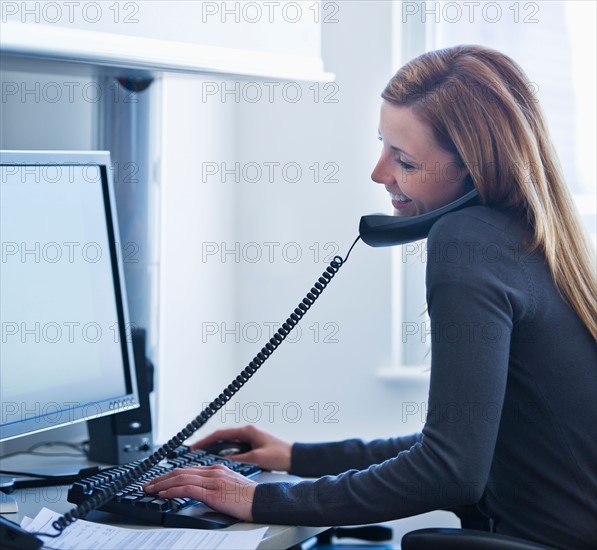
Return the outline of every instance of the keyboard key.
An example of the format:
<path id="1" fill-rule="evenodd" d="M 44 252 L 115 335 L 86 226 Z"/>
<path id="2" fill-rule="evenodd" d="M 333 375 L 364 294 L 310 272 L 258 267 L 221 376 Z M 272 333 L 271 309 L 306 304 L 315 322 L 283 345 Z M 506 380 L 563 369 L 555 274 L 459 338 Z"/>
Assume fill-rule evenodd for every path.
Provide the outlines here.
<path id="1" fill-rule="evenodd" d="M 148 507 L 155 500 L 154 497 L 148 496 L 147 496 L 139 498 L 135 503 L 135 506 Z"/>
<path id="2" fill-rule="evenodd" d="M 169 500 L 169 501 L 171 508 L 176 510 L 181 509 L 185 507 L 190 503 L 192 499 L 188 498 L 174 498 Z"/>
<path id="3" fill-rule="evenodd" d="M 160 499 L 154 499 L 149 503 L 148 508 L 151 510 L 160 511 L 164 511 L 169 509 L 169 504 L 166 500 Z"/>

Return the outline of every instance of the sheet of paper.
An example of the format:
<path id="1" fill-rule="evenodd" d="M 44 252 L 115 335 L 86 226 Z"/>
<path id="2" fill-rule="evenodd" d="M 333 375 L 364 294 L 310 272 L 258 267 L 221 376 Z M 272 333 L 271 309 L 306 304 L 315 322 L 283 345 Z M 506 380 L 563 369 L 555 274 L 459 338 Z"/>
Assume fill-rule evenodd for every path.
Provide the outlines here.
<path id="1" fill-rule="evenodd" d="M 27 529 L 27 527 L 33 520 L 34 519 L 27 516 L 24 516 L 20 524 L 22 528 Z"/>
<path id="2" fill-rule="evenodd" d="M 268 528 L 240 531 L 232 531 L 167 528 L 133 529 L 89 522 L 84 520 L 78 520 L 72 524 L 57 538 L 39 536 L 47 546 L 53 549 L 86 550 L 91 548 L 101 550 L 147 550 L 156 548 L 222 550 L 255 550 Z M 50 524 L 61 515 L 44 507 L 35 518 L 27 524 L 26 529 L 32 532 L 55 532 Z"/>

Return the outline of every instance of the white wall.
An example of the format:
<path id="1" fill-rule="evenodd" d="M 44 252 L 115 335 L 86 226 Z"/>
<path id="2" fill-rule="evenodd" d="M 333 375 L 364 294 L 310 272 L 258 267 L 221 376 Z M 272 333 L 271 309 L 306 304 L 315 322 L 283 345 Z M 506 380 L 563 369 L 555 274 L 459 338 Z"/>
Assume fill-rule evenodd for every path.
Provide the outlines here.
<path id="1" fill-rule="evenodd" d="M 0 5 L 2 22 L 36 24 L 167 40 L 206 45 L 320 58 L 319 20 L 334 18 L 334 9 L 317 8 L 316 1 L 290 2 L 286 0 L 272 2 L 254 1 L 248 2 L 228 1 L 170 0 L 122 0 L 106 2 L 42 2 L 30 1 L 4 2 Z"/>
<path id="2" fill-rule="evenodd" d="M 202 163 L 216 156 L 223 161 L 234 159 L 236 147 L 234 119 L 235 105 L 208 106 L 199 100 L 203 79 L 189 76 L 171 75 L 163 77 L 162 88 L 163 99 L 162 126 L 161 183 L 162 193 L 160 303 L 160 353 L 157 365 L 157 396 L 156 441 L 163 441 L 181 428 L 199 412 L 202 400 L 210 400 L 223 383 L 231 377 L 234 358 L 234 348 L 222 348 L 201 342 L 202 324 L 220 315 L 235 316 L 235 272 L 223 265 L 208 270 L 202 261 L 201 241 L 228 241 L 233 239 L 234 231 L 233 189 L 224 187 L 210 188 L 202 183 Z"/>
<path id="3" fill-rule="evenodd" d="M 89 71 L 76 75 L 54 71 L 30 73 L 27 69 L 29 64 L 23 63 L 20 71 L 14 63 L 9 64 L 3 63 L 0 78 L 1 95 L 0 102 L 0 114 L 2 121 L 0 128 L 0 149 L 61 150 L 92 150 L 96 140 L 96 133 L 93 127 L 96 120 L 97 103 L 92 101 L 82 92 L 95 83 L 94 75 Z"/>
<path id="4" fill-rule="evenodd" d="M 180 389 L 180 380 L 187 380 L 182 363 L 200 361 L 210 384 L 225 386 L 231 373 L 242 369 L 260 349 L 273 322 L 283 321 L 326 267 L 321 258 L 331 250 L 344 256 L 357 234 L 360 215 L 389 209 L 383 189 L 369 180 L 380 147 L 376 139 L 381 90 L 393 72 L 391 64 L 391 5 L 387 2 L 342 2 L 338 23 L 322 25 L 324 67 L 338 76 L 334 87 L 319 87 L 319 101 L 315 101 L 313 84 L 301 84 L 302 98 L 293 103 L 295 82 L 284 96 L 282 84 L 256 103 L 248 92 L 273 90 L 253 81 L 237 101 L 231 96 L 193 108 L 184 118 L 189 128 L 198 119 L 194 109 L 238 109 L 234 130 L 239 166 L 239 182 L 233 173 L 209 177 L 202 188 L 204 197 L 221 202 L 231 199 L 222 222 L 235 224 L 214 238 L 207 231 L 195 234 L 194 255 L 211 240 L 219 251 L 200 262 L 196 256 L 186 283 L 201 285 L 202 277 L 220 273 L 227 278 L 214 287 L 209 302 L 182 317 L 167 316 L 165 330 L 182 330 L 189 338 L 181 338 L 176 362 L 170 357 L 168 332 L 162 332 L 163 372 L 180 369 L 180 374 L 160 387 L 160 437 L 167 435 L 161 428 L 174 427 L 172 412 L 195 408 L 180 405 L 178 391 L 194 395 L 202 403 L 213 398 L 206 385 Z M 418 381 L 389 382 L 378 379 L 374 371 L 391 363 L 390 318 L 390 251 L 385 249 L 371 249 L 359 242 L 351 257 L 303 321 L 299 341 L 285 343 L 240 394 L 205 429 L 205 433 L 226 424 L 256 423 L 291 439 L 320 440 L 359 436 L 367 438 L 409 433 L 421 427 L 421 415 L 405 417 L 402 413 L 403 402 L 424 402 L 427 388 Z M 177 197 L 177 218 L 187 219 L 185 231 L 197 227 L 193 217 L 195 194 Z M 208 154 L 196 153 L 194 157 L 220 163 L 218 168 L 234 169 L 229 150 L 210 146 Z M 163 308 L 170 308 L 190 292 L 206 292 L 200 288 L 180 286 L 162 294 Z M 320 177 L 336 177 L 339 182 L 314 182 L 313 163 L 319 163 Z M 290 162 L 302 168 L 302 178 L 294 184 Z M 218 334 L 207 335 L 200 321 L 219 329 Z M 247 181 L 242 174 L 256 180 L 255 165 L 263 170 L 260 181 Z M 268 181 L 268 162 L 279 163 L 272 167 L 276 180 Z M 169 261 L 166 253 L 163 257 L 165 288 Z M 177 105 L 193 106 L 188 94 Z M 221 256 L 223 246 L 240 253 Z M 212 353 L 218 369 L 207 366 Z M 164 228 L 165 244 L 169 239 L 166 219 Z M 163 207 L 167 213 L 173 210 L 166 202 Z M 193 330 L 187 323 L 194 314 Z M 338 99 L 337 103 L 326 102 L 323 98 Z M 166 197 L 171 184 L 164 182 Z M 302 258 L 294 262 L 298 250 Z M 322 253 L 316 262 L 315 251 Z M 217 127 L 216 140 L 222 135 Z"/>

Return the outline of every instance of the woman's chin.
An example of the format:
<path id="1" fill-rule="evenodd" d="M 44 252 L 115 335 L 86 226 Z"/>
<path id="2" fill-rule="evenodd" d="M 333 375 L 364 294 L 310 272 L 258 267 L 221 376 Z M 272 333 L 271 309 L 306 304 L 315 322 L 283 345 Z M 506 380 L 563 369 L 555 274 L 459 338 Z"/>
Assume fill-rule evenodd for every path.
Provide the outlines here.
<path id="1" fill-rule="evenodd" d="M 413 200 L 406 203 L 401 203 L 397 201 L 392 201 L 393 209 L 393 216 L 402 217 L 407 217 L 412 216 L 417 214 L 417 208 Z"/>

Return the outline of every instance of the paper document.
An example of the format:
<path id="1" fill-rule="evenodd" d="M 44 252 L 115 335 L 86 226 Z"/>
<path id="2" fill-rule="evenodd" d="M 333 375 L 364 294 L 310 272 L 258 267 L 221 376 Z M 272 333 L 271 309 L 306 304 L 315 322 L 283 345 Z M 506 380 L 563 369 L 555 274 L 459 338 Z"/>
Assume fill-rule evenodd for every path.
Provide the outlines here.
<path id="1" fill-rule="evenodd" d="M 59 537 L 53 538 L 37 535 L 47 547 L 54 549 L 85 550 L 91 549 L 124 550 L 128 549 L 135 550 L 162 548 L 181 550 L 188 549 L 223 550 L 255 550 L 265 534 L 267 527 L 241 531 L 229 531 L 174 528 L 162 528 L 140 529 L 118 527 L 81 520 L 77 520 L 63 531 Z M 41 532 L 54 533 L 52 522 L 62 516 L 44 507 L 35 518 L 21 526 L 32 532 Z"/>

